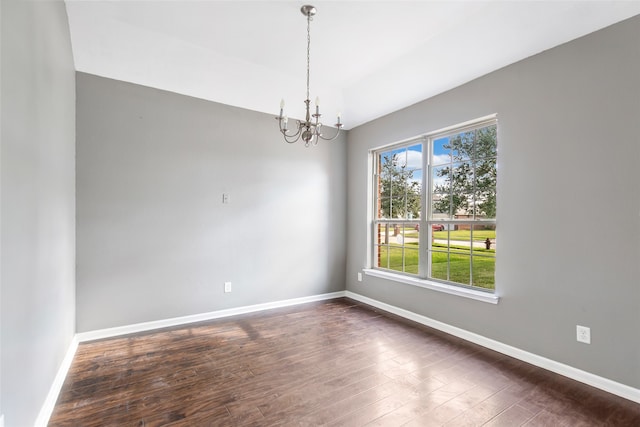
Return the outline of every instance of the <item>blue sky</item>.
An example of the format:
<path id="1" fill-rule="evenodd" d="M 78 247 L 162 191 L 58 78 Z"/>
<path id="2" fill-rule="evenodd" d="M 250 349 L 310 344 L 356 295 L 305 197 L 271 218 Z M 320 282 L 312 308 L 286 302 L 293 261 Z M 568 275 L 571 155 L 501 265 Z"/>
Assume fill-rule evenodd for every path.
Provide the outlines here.
<path id="1" fill-rule="evenodd" d="M 397 154 L 399 167 L 406 165 L 407 170 L 413 170 L 413 180 L 421 184 L 423 171 L 422 168 L 422 142 L 417 144 L 393 150 L 390 150 L 382 153 L 382 157 L 391 157 Z M 450 141 L 448 136 L 435 140 L 433 146 L 433 151 L 434 149 L 432 164 L 437 165 L 448 164 L 450 161 L 450 149 L 443 148 Z M 444 178 L 438 178 L 436 179 L 444 181 Z"/>

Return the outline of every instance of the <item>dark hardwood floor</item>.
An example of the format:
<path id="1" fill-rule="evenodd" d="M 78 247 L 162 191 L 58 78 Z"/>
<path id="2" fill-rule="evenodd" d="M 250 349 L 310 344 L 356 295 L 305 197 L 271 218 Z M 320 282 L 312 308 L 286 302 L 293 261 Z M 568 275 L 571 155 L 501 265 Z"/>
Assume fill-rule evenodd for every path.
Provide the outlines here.
<path id="1" fill-rule="evenodd" d="M 347 299 L 339 299 L 207 322 L 136 335 L 80 344 L 50 421 L 50 426 L 309 426 L 320 425 L 343 426 L 481 426 L 640 426 L 640 405 L 440 332 L 387 315 Z"/>

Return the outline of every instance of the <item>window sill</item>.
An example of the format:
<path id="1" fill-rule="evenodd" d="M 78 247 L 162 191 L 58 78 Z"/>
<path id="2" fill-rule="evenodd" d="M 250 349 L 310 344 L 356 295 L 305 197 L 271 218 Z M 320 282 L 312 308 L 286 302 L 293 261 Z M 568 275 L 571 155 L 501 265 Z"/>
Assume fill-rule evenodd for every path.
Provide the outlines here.
<path id="1" fill-rule="evenodd" d="M 475 300 L 498 305 L 499 297 L 491 293 L 465 288 L 417 278 L 375 269 L 363 269 L 365 275 L 377 277 L 416 286 L 432 290 Z"/>

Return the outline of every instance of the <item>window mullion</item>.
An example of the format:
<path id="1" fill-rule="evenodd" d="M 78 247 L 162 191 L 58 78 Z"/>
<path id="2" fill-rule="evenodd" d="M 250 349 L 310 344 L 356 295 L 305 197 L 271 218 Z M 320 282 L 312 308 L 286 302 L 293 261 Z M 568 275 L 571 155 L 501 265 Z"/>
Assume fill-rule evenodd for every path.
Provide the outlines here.
<path id="1" fill-rule="evenodd" d="M 429 201 L 431 198 L 431 156 L 430 139 L 423 139 L 422 144 L 422 162 L 421 199 L 421 213 L 419 232 L 419 239 L 420 243 L 419 252 L 419 276 L 425 278 L 430 276 L 430 255 L 431 243 L 429 237 L 429 227 L 428 219 L 431 214 L 431 207 Z"/>

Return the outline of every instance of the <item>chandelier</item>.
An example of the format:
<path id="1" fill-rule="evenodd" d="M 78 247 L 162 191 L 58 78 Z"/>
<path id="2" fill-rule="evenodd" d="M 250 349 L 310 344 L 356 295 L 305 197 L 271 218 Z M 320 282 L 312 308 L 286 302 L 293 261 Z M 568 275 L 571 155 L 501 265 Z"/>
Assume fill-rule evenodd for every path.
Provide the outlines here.
<path id="1" fill-rule="evenodd" d="M 310 23 L 313 17 L 316 13 L 316 7 L 309 5 L 305 5 L 301 7 L 301 13 L 307 17 L 307 41 L 306 96 L 305 104 L 306 114 L 304 121 L 296 120 L 297 123 L 293 129 L 289 129 L 288 117 L 283 114 L 285 102 L 281 99 L 280 108 L 280 114 L 276 118 L 279 124 L 279 128 L 286 142 L 291 144 L 296 142 L 301 138 L 305 142 L 305 146 L 313 145 L 317 145 L 319 139 L 326 140 L 331 140 L 336 139 L 342 126 L 340 112 L 337 116 L 337 122 L 334 126 L 338 129 L 333 137 L 325 137 L 322 132 L 322 124 L 320 121 L 319 98 L 316 96 L 315 105 L 315 114 L 310 113 L 310 54 Z"/>

